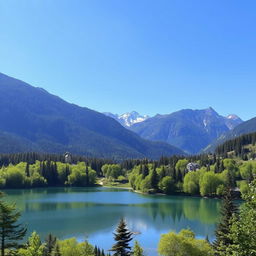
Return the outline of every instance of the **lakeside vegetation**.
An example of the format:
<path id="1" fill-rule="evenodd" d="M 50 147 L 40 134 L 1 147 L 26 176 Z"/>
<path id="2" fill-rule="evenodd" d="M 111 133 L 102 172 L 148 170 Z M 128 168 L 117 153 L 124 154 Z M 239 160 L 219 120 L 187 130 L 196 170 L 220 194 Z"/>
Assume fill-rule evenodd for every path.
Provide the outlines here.
<path id="1" fill-rule="evenodd" d="M 256 179 L 249 184 L 249 189 L 243 196 L 245 202 L 239 210 L 234 203 L 233 193 L 231 189 L 225 189 L 221 211 L 221 217 L 215 233 L 217 238 L 211 244 L 208 239 L 197 239 L 192 230 L 182 230 L 178 233 L 170 232 L 159 237 L 158 250 L 159 255 L 164 256 L 184 256 L 188 255 L 193 256 L 241 256 L 256 255 L 256 232 L 255 228 L 256 224 Z M 60 240 L 50 234 L 43 242 L 41 237 L 34 231 L 25 243 L 21 242 L 27 231 L 26 226 L 18 222 L 21 215 L 14 205 L 6 202 L 4 198 L 0 198 L 0 238 L 1 242 L 0 246 L 1 252 L 1 256 L 9 256 L 13 255 L 20 256 L 102 256 L 106 255 L 125 256 L 145 256 L 144 250 L 136 240 L 132 248 L 131 242 L 134 238 L 134 234 L 130 232 L 126 223 L 122 218 L 114 234 L 115 244 L 107 251 L 102 250 L 86 241 L 79 242 L 74 238 Z"/>
<path id="2" fill-rule="evenodd" d="M 175 157 L 166 158 L 162 157 L 159 161 L 151 161 L 146 159 L 140 160 L 127 160 L 120 163 L 111 162 L 111 160 L 78 158 L 73 158 L 71 163 L 65 163 L 65 159 L 60 156 L 54 155 L 48 155 L 48 161 L 45 156 L 30 154 L 22 154 L 18 155 L 0 156 L 0 188 L 4 189 L 9 188 L 29 188 L 65 186 L 70 186 L 85 187 L 101 185 L 110 187 L 131 188 L 135 191 L 146 193 L 161 193 L 170 195 L 181 194 L 212 197 L 221 197 L 226 187 L 231 187 L 239 195 L 240 190 L 242 194 L 248 190 L 248 185 L 256 174 L 256 160 L 244 160 L 240 158 L 224 158 L 220 156 L 212 155 L 203 155 L 188 157 Z M 17 162 L 20 160 L 26 160 L 26 162 Z M 192 165 L 192 170 L 187 166 Z"/>

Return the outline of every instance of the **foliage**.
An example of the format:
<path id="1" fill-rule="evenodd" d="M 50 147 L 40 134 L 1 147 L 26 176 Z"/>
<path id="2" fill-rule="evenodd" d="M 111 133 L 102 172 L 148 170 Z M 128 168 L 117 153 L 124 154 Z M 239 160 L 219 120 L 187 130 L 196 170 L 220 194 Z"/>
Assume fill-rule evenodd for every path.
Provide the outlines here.
<path id="1" fill-rule="evenodd" d="M 45 247 L 44 246 L 41 242 L 39 235 L 35 232 L 34 231 L 28 240 L 28 241 L 27 245 L 23 248 L 19 249 L 18 254 L 18 256 L 44 256 L 44 251 Z"/>
<path id="2" fill-rule="evenodd" d="M 87 241 L 80 243 L 79 244 L 75 238 L 71 238 L 66 240 L 60 241 L 58 241 L 58 245 L 60 249 L 59 249 L 62 256 L 94 256 L 94 247 L 87 242 Z"/>
<path id="3" fill-rule="evenodd" d="M 188 256 L 186 255 L 193 256 L 213 256 L 214 254 L 212 249 L 210 245 L 204 240 L 199 240 L 195 239 L 195 235 L 192 231 L 188 230 L 181 230 L 180 233 L 176 234 L 173 232 L 168 233 L 161 236 L 158 247 L 158 251 L 160 255 L 165 256 Z"/>
<path id="4" fill-rule="evenodd" d="M 218 255 L 224 256 L 227 246 L 233 244 L 233 238 L 232 240 L 230 236 L 231 230 L 231 221 L 232 217 L 236 214 L 238 210 L 236 205 L 233 202 L 232 192 L 231 189 L 227 188 L 224 192 L 223 201 L 221 211 L 221 218 L 220 223 L 219 223 L 215 232 L 216 238 L 213 245 L 215 250 L 215 254 Z"/>
<path id="5" fill-rule="evenodd" d="M 133 247 L 133 254 L 131 255 L 136 256 L 144 256 L 144 252 L 143 249 L 138 242 L 139 241 L 135 241 L 135 243 Z"/>
<path id="6" fill-rule="evenodd" d="M 113 246 L 111 250 L 112 251 L 114 252 L 113 256 L 127 256 L 131 255 L 131 246 L 130 248 L 129 243 L 133 238 L 132 239 L 132 234 L 128 229 L 126 223 L 123 218 L 122 218 L 116 230 L 116 233 L 114 233 L 114 238 L 116 242 Z"/>
<path id="7" fill-rule="evenodd" d="M 1 256 L 4 256 L 5 254 L 6 249 L 15 249 L 19 247 L 18 241 L 23 239 L 25 235 L 27 230 L 23 225 L 18 223 L 21 214 L 20 212 L 16 210 L 16 208 L 14 204 L 10 204 L 2 200 L 0 202 L 0 230 L 1 252 Z"/>
<path id="8" fill-rule="evenodd" d="M 109 179 L 114 179 L 112 180 L 118 179 L 119 176 L 123 176 L 124 173 L 120 165 L 118 164 L 106 164 L 102 166 L 102 171 L 104 176 Z"/>
<path id="9" fill-rule="evenodd" d="M 175 189 L 174 187 L 174 183 L 173 179 L 169 176 L 164 176 L 166 177 L 163 177 L 161 181 L 160 180 L 158 187 L 159 185 L 160 190 L 164 192 L 166 194 L 171 194 L 173 193 Z"/>
<path id="10" fill-rule="evenodd" d="M 228 245 L 225 249 L 225 255 L 230 256 L 256 256 L 256 228 L 255 230 L 256 224 L 256 179 L 249 185 L 249 189 L 248 193 L 243 196 L 245 202 L 242 206 L 240 212 L 238 216 L 233 216 L 231 224 L 231 232 L 229 237 L 233 242 Z"/>
<path id="11" fill-rule="evenodd" d="M 4 188 L 24 188 L 33 187 L 56 186 L 63 186 L 67 185 L 74 186 L 93 186 L 96 181 L 96 172 L 89 166 L 84 163 L 86 162 L 79 162 L 75 165 L 66 164 L 59 162 L 55 162 L 49 161 L 41 162 L 37 161 L 33 164 L 22 162 L 16 165 L 9 164 L 8 166 L 3 166 L 0 170 L 0 186 Z"/>

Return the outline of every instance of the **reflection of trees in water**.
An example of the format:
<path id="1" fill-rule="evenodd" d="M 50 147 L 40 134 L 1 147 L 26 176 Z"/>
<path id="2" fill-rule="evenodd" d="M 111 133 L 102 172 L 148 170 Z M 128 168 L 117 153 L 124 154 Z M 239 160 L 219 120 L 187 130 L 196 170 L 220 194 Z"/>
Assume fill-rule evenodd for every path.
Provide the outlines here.
<path id="1" fill-rule="evenodd" d="M 55 189 L 27 190 L 19 194 L 15 192 L 11 197 L 15 197 L 19 207 L 23 212 L 23 220 L 28 223 L 30 232 L 36 230 L 44 237 L 50 232 L 62 239 L 71 236 L 91 235 L 99 232 L 112 232 L 122 216 L 127 218 L 134 231 L 146 232 L 149 228 L 156 230 L 160 233 L 167 230 L 174 230 L 179 231 L 180 229 L 189 227 L 195 231 L 198 235 L 203 236 L 213 232 L 216 221 L 218 217 L 218 211 L 220 202 L 217 200 L 188 197 L 159 197 L 149 196 L 145 197 L 135 194 L 136 198 L 141 203 L 134 203 L 133 198 L 129 199 L 132 203 L 122 203 L 121 198 L 119 203 L 108 203 L 112 201 L 110 200 L 105 204 L 103 198 L 101 203 L 74 201 L 60 201 L 63 195 L 58 195 L 58 193 L 62 194 L 67 197 L 70 193 L 85 192 L 85 189 Z M 99 189 L 87 189 L 86 192 L 94 192 Z M 102 198 L 99 192 L 97 199 Z M 112 192 L 117 190 L 108 190 Z M 77 197 L 75 195 L 72 200 Z"/>
<path id="2" fill-rule="evenodd" d="M 217 223 L 218 219 L 218 215 L 220 207 L 220 202 L 219 200 L 198 198 L 194 199 L 189 198 L 185 198 L 184 200 L 183 198 L 183 210 L 185 217 L 191 220 L 199 220 L 203 223 L 208 224 L 213 224 Z"/>
<path id="3" fill-rule="evenodd" d="M 154 221 L 159 215 L 164 222 L 166 218 L 171 217 L 174 223 L 179 222 L 184 218 L 191 220 L 197 220 L 203 223 L 208 224 L 215 224 L 218 220 L 218 214 L 220 207 L 220 201 L 211 199 L 195 198 L 190 197 L 186 198 L 182 197 L 178 197 L 177 201 L 172 202 L 168 203 L 163 202 L 157 203 L 151 203 L 136 205 L 137 206 L 143 207 L 147 209 L 148 213 Z"/>

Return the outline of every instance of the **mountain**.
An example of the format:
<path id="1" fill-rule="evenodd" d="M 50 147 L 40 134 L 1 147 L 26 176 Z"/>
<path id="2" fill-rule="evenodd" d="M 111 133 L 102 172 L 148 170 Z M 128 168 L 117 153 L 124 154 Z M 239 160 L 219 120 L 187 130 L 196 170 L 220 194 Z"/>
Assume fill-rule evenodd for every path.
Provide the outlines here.
<path id="1" fill-rule="evenodd" d="M 108 112 L 102 113 L 105 114 L 107 116 L 111 117 L 118 121 L 119 123 L 125 127 L 130 127 L 135 124 L 138 123 L 142 122 L 148 119 L 150 117 L 146 115 L 141 115 L 137 112 L 135 111 L 131 111 L 133 112 L 128 112 L 121 115 L 115 114 L 113 114 Z"/>
<path id="2" fill-rule="evenodd" d="M 126 129 L 113 119 L 90 109 L 71 104 L 49 93 L 43 89 L 34 87 L 22 81 L 12 78 L 0 73 L 0 153 L 32 151 L 55 153 L 63 153 L 66 151 L 76 154 L 81 154 L 89 156 L 120 159 L 129 158 L 157 158 L 163 155 L 184 154 L 181 150 L 164 143 L 158 143 L 147 141 L 141 138 L 136 134 Z"/>
<path id="3" fill-rule="evenodd" d="M 240 118 L 235 115 L 229 115 L 227 118 L 220 115 L 212 108 L 201 110 L 196 110 L 186 109 L 166 115 L 157 115 L 142 122 L 133 125 L 129 128 L 138 134 L 142 137 L 149 140 L 166 142 L 180 148 L 186 152 L 192 154 L 197 153 L 219 137 L 220 136 L 242 122 Z"/>
<path id="4" fill-rule="evenodd" d="M 242 135 L 251 133 L 256 132 L 256 117 L 237 125 L 234 129 L 233 129 L 226 133 L 221 136 L 214 141 L 204 149 L 204 152 L 213 152 L 217 146 L 223 143 L 228 140 L 230 140 L 237 137 Z"/>

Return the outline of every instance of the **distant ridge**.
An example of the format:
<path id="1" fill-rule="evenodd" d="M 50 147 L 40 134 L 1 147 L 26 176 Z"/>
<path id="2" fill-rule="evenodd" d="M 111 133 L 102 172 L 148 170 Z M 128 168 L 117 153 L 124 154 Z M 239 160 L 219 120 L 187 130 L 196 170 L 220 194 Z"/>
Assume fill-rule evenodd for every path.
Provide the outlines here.
<path id="1" fill-rule="evenodd" d="M 251 133 L 256 132 L 256 117 L 237 125 L 233 130 L 232 130 L 226 133 L 221 136 L 216 140 L 206 147 L 203 151 L 206 152 L 214 152 L 217 146 L 220 145 L 226 141 L 230 140 L 242 135 Z"/>
<path id="2" fill-rule="evenodd" d="M 22 81 L 10 77 L 0 73 L 0 153 L 33 151 L 55 153 L 62 153 L 66 151 L 76 154 L 80 154 L 88 156 L 119 159 L 134 158 L 158 158 L 164 155 L 183 154 L 184 152 L 176 148 L 165 143 L 158 143 L 152 142 L 142 139 L 134 133 L 126 129 L 113 119 L 98 112 L 69 103 L 56 96 L 49 93 L 43 89 L 34 87 Z"/>
<path id="3" fill-rule="evenodd" d="M 129 128 L 138 134 L 142 137 L 149 140 L 166 142 L 180 148 L 190 154 L 194 154 L 198 153 L 208 145 L 214 141 L 219 137 L 243 122 L 237 115 L 230 115 L 226 117 L 219 115 L 213 108 L 209 107 L 209 108 L 201 110 L 184 109 L 167 115 L 157 115 L 142 122 L 133 125 Z"/>

